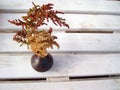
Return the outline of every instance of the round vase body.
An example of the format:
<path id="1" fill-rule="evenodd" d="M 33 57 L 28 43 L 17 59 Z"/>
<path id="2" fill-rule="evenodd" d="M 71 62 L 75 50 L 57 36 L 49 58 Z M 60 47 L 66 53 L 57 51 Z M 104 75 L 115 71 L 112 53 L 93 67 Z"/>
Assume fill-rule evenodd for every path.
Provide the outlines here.
<path id="1" fill-rule="evenodd" d="M 31 64 L 34 69 L 39 72 L 46 72 L 47 71 L 52 67 L 53 63 L 53 56 L 52 58 L 51 54 L 48 54 L 46 57 L 42 58 L 41 57 L 36 55 L 37 54 L 33 54 L 32 58 L 31 59 Z"/>

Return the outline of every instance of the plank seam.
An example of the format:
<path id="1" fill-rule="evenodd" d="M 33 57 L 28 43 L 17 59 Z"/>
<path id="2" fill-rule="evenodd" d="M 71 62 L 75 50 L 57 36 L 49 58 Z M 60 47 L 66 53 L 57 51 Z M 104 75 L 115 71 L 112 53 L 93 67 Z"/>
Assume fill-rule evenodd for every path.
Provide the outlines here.
<path id="1" fill-rule="evenodd" d="M 60 32 L 73 33 L 106 33 L 110 34 L 114 32 L 120 32 L 120 29 L 115 29 L 105 28 L 107 29 L 103 28 L 102 29 L 98 28 L 73 28 L 67 29 L 63 28 L 63 29 L 58 28 L 54 28 L 52 29 L 56 32 Z M 0 28 L 0 33 L 16 33 L 16 32 L 21 30 L 22 29 L 14 28 Z M 48 28 L 40 28 L 37 30 L 42 30 L 45 29 L 43 30 L 48 30 Z"/>
<path id="2" fill-rule="evenodd" d="M 66 14 L 87 14 L 100 15 L 115 15 L 119 16 L 120 14 L 120 12 L 116 12 L 104 11 L 87 11 L 73 10 L 58 10 L 65 13 Z M 28 9 L 0 9 L 0 13 L 27 13 L 28 11 Z"/>
<path id="3" fill-rule="evenodd" d="M 52 54 L 57 55 L 72 55 L 70 54 L 75 55 L 87 55 L 90 54 L 88 55 L 99 54 L 120 54 L 120 51 L 48 51 Z M 0 52 L 0 56 L 7 56 L 5 55 L 12 56 L 22 56 L 31 55 L 34 53 L 27 51 L 29 52 Z"/>
<path id="4" fill-rule="evenodd" d="M 108 80 L 113 79 L 120 79 L 120 74 L 113 74 L 111 75 L 100 75 L 86 76 L 73 76 L 75 77 L 71 76 L 73 77 L 68 77 L 69 79 L 69 81 L 79 81 L 77 80 L 82 81 L 86 81 L 90 80 L 88 81 L 93 80 L 105 80 L 110 79 Z M 0 79 L 0 83 L 3 82 L 9 82 L 7 81 L 12 82 L 21 81 L 22 82 L 27 81 L 27 82 L 31 81 L 32 82 L 36 81 L 43 82 L 43 81 L 46 82 L 50 82 L 46 79 L 48 78 L 10 78 L 6 79 Z M 68 80 L 64 80 L 66 81 L 50 81 L 53 82 L 68 82 Z M 55 77 L 58 78 L 60 77 Z M 54 78 L 54 77 L 53 76 L 53 78 Z"/>

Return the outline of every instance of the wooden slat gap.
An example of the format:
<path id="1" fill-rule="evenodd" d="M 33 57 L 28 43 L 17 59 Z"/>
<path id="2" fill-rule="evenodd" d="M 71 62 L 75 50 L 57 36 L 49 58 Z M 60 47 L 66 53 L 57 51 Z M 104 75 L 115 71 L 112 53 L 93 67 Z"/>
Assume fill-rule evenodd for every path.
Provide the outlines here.
<path id="1" fill-rule="evenodd" d="M 101 34 L 105 33 L 108 34 L 112 34 L 114 32 L 112 31 L 82 31 L 78 30 L 80 31 L 70 30 L 64 31 L 67 33 L 100 33 L 98 34 L 102 33 Z"/>
<path id="2" fill-rule="evenodd" d="M 72 28 L 68 29 L 64 28 L 53 28 L 54 32 L 60 32 L 73 33 L 107 33 L 120 32 L 120 29 L 116 29 L 104 28 Z M 12 28 L 3 28 L 5 29 L 0 28 L 0 33 L 16 33 L 16 32 L 21 30 L 22 29 Z M 40 28 L 37 30 L 42 30 L 45 29 L 43 30 L 48 30 L 48 28 Z"/>
<path id="3" fill-rule="evenodd" d="M 100 75 L 86 76 L 79 76 L 73 77 L 69 77 L 70 79 L 70 81 L 83 80 L 100 80 L 113 79 L 120 79 L 120 74 L 111 74 L 113 75 L 109 74 L 111 75 Z"/>
<path id="4" fill-rule="evenodd" d="M 72 55 L 70 54 L 77 55 L 82 55 L 80 54 L 85 55 L 90 54 L 88 55 L 97 54 L 120 54 L 120 51 L 47 51 L 50 53 L 54 55 Z M 5 56 L 3 55 L 7 56 L 5 55 L 14 56 L 16 55 L 17 56 L 29 55 L 32 55 L 33 53 L 29 51 L 19 52 L 12 52 L 2 51 L 4 52 L 0 52 L 0 56 Z"/>
<path id="5" fill-rule="evenodd" d="M 4 81 L 23 81 L 21 82 L 26 81 L 46 81 L 46 78 L 11 78 L 3 79 L 5 78 L 1 79 L 0 78 L 0 83 L 2 81 L 6 82 Z"/>
<path id="6" fill-rule="evenodd" d="M 110 79 L 108 80 L 113 79 L 120 79 L 120 74 L 113 74 L 111 75 L 98 75 L 84 76 L 72 76 L 68 77 L 70 82 L 73 81 L 84 81 L 97 80 L 106 80 Z M 7 82 L 7 83 L 12 82 L 37 82 L 35 81 L 42 82 L 50 82 L 46 79 L 48 78 L 6 78 L 8 79 L 3 78 L 5 79 L 0 79 L 0 83 Z M 66 80 L 60 81 L 62 80 L 58 81 L 59 80 L 53 81 L 49 81 L 52 82 L 68 82 L 68 80 L 64 79 Z M 56 77 L 54 78 L 58 78 L 60 77 Z M 53 78 L 52 76 L 51 78 Z"/>
<path id="7" fill-rule="evenodd" d="M 99 15 L 115 15 L 119 16 L 120 14 L 120 12 L 106 11 L 94 11 L 90 10 L 92 11 L 88 11 L 74 10 L 57 10 L 63 12 L 65 13 L 63 14 L 86 14 Z M 0 9 L 0 13 L 27 13 L 28 11 L 28 9 Z"/>

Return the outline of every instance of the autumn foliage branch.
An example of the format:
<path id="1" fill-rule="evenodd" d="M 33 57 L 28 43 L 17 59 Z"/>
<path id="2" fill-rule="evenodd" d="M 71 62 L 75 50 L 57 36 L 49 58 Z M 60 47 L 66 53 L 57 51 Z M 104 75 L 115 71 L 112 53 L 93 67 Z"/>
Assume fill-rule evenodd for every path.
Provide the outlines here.
<path id="1" fill-rule="evenodd" d="M 21 19 L 9 20 L 8 20 L 9 22 L 18 26 L 22 26 L 22 30 L 17 32 L 14 36 L 13 39 L 14 40 L 18 42 L 21 42 L 23 44 L 27 44 L 29 48 L 29 44 L 30 45 L 33 51 L 34 52 L 36 53 L 39 52 L 38 54 L 42 57 L 43 56 L 43 58 L 46 54 L 47 55 L 46 49 L 46 48 L 51 47 L 53 46 L 51 45 L 55 45 L 58 47 L 60 46 L 54 41 L 56 36 L 51 36 L 52 30 L 52 28 L 51 28 L 47 31 L 38 31 L 38 27 L 42 26 L 43 25 L 47 25 L 48 22 L 51 21 L 57 26 L 61 26 L 60 27 L 64 26 L 68 28 L 69 28 L 69 25 L 64 21 L 66 20 L 62 18 L 57 16 L 57 14 L 65 14 L 62 12 L 60 12 L 56 10 L 53 10 L 53 4 L 47 3 L 49 4 L 45 4 L 41 6 L 39 5 L 35 5 L 34 2 L 32 2 L 33 6 L 34 7 L 30 8 L 26 16 L 22 16 L 22 21 Z M 40 55 L 44 52 L 46 53 L 45 55 Z M 41 39 L 39 38 L 47 38 L 45 40 Z M 31 46 L 36 45 L 36 47 L 33 47 Z M 33 40 L 35 37 L 36 41 Z M 41 44 L 42 44 L 44 45 L 40 47 Z M 36 40 L 39 39 L 38 41 Z M 35 49 L 34 51 L 33 48 Z M 46 34 L 46 37 L 45 36 Z M 49 39 L 50 38 L 52 39 Z M 43 51 L 40 51 L 41 50 Z"/>

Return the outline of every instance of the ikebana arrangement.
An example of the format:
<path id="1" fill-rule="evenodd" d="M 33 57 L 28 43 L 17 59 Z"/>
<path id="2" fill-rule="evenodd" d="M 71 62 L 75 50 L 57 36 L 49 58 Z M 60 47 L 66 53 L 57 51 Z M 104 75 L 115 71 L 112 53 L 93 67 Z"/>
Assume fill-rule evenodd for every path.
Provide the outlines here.
<path id="1" fill-rule="evenodd" d="M 64 26 L 68 28 L 69 28 L 69 26 L 62 17 L 58 17 L 57 14 L 64 14 L 64 13 L 53 9 L 53 7 L 54 5 L 50 3 L 46 4 L 41 5 L 43 6 L 37 5 L 33 2 L 32 1 L 33 7 L 29 9 L 26 16 L 22 16 L 21 19 L 9 20 L 7 21 L 15 25 L 23 27 L 22 28 L 19 32 L 18 30 L 14 36 L 13 35 L 13 40 L 19 43 L 21 43 L 20 46 L 23 46 L 21 45 L 26 44 L 29 50 L 29 48 L 30 48 L 34 54 L 33 55 L 31 59 L 31 64 L 32 66 L 36 71 L 43 72 L 47 71 L 52 67 L 53 63 L 53 58 L 51 54 L 49 52 L 48 54 L 47 48 L 52 48 L 53 50 L 53 45 L 58 46 L 56 47 L 60 48 L 59 44 L 55 41 L 57 38 L 57 36 L 52 35 L 53 30 L 50 26 L 48 30 L 38 30 L 38 27 L 45 25 L 48 25 L 49 21 L 51 21 L 57 26 L 63 27 Z"/>

